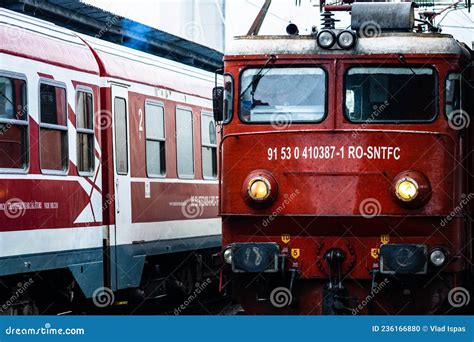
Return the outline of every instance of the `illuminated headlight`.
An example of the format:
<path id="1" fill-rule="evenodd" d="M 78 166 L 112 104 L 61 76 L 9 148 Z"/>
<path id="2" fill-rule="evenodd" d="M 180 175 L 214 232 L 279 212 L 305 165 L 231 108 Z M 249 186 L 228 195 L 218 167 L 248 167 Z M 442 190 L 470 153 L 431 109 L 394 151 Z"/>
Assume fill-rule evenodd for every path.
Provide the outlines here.
<path id="1" fill-rule="evenodd" d="M 443 265 L 444 264 L 446 260 L 446 256 L 444 252 L 443 251 L 439 249 L 436 249 L 432 251 L 430 255 L 430 261 L 431 261 L 433 265 L 438 267 Z"/>
<path id="2" fill-rule="evenodd" d="M 414 179 L 407 177 L 399 180 L 396 184 L 395 189 L 395 193 L 397 197 L 401 200 L 405 202 L 408 202 L 414 200 L 417 196 L 419 192 L 419 187 L 417 183 Z"/>
<path id="3" fill-rule="evenodd" d="M 318 33 L 317 38 L 317 44 L 322 48 L 327 49 L 331 48 L 334 44 L 336 40 L 336 37 L 334 33 L 330 30 L 323 30 Z"/>
<path id="4" fill-rule="evenodd" d="M 270 184 L 268 180 L 262 177 L 258 177 L 250 180 L 248 184 L 248 193 L 250 197 L 251 198 L 256 201 L 262 201 L 268 198 L 270 194 L 271 189 L 270 188 Z"/>
<path id="5" fill-rule="evenodd" d="M 337 38 L 337 42 L 339 46 L 343 49 L 349 49 L 353 47 L 355 45 L 356 37 L 354 32 L 347 30 L 343 30 L 338 34 Z"/>
<path id="6" fill-rule="evenodd" d="M 232 251 L 230 247 L 224 250 L 222 255 L 225 262 L 225 263 L 230 264 L 232 264 Z"/>

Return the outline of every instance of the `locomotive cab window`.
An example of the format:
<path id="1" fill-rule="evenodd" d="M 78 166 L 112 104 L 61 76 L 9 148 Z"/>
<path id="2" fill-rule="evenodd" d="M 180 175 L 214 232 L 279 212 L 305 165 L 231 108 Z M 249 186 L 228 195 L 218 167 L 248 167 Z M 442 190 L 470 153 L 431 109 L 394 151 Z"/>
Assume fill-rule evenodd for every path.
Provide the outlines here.
<path id="1" fill-rule="evenodd" d="M 201 119 L 201 130 L 202 152 L 202 171 L 204 179 L 215 179 L 217 176 L 217 143 L 216 126 L 212 114 L 207 112 L 202 112 Z"/>
<path id="2" fill-rule="evenodd" d="M 145 126 L 146 132 L 146 159 L 147 173 L 149 177 L 165 176 L 166 167 L 165 169 L 165 136 L 164 113 L 164 109 L 162 105 L 151 101 L 146 101 L 145 106 L 145 118 L 146 122 Z"/>
<path id="3" fill-rule="evenodd" d="M 326 110 L 326 73 L 321 67 L 285 67 L 281 68 L 247 69 L 242 73 L 240 91 L 240 116 L 242 121 L 251 123 L 294 122 L 319 122 L 323 120 Z"/>
<path id="4" fill-rule="evenodd" d="M 28 124 L 27 103 L 26 80 L 0 75 L 0 169 L 9 169 L 6 171 L 19 170 L 26 170 L 28 163 Z"/>
<path id="5" fill-rule="evenodd" d="M 223 102 L 224 100 L 223 107 L 224 115 L 223 119 L 224 119 L 223 123 L 228 123 L 232 119 L 233 105 L 233 99 L 234 85 L 232 76 L 229 74 L 224 74 L 224 91 Z"/>
<path id="6" fill-rule="evenodd" d="M 355 67 L 348 70 L 345 76 L 345 113 L 348 120 L 352 122 L 376 123 L 391 122 L 431 122 L 437 117 L 437 86 L 435 71 L 431 68 L 412 67 Z"/>
<path id="7" fill-rule="evenodd" d="M 51 172 L 56 173 L 66 173 L 68 166 L 68 143 L 67 112 L 66 91 L 65 87 L 61 85 L 51 84 L 48 80 L 48 83 L 40 83 L 40 134 L 39 138 L 40 142 L 40 163 L 42 171 L 47 173 Z"/>
<path id="8" fill-rule="evenodd" d="M 461 100 L 462 102 L 461 93 L 461 75 L 458 73 L 449 73 L 446 79 L 445 88 L 445 112 L 448 119 L 453 112 L 463 109 L 462 108 Z"/>
<path id="9" fill-rule="evenodd" d="M 193 114 L 191 109 L 176 107 L 176 134 L 177 156 L 177 173 L 179 178 L 194 178 L 194 160 L 193 127 Z"/>
<path id="10" fill-rule="evenodd" d="M 95 159 L 94 152 L 94 141 L 93 118 L 93 96 L 91 92 L 82 91 L 78 91 L 76 95 L 76 106 L 77 128 L 76 127 L 77 135 L 77 155 L 78 153 L 77 164 L 79 174 L 84 175 L 91 174 L 94 169 L 94 163 Z"/>

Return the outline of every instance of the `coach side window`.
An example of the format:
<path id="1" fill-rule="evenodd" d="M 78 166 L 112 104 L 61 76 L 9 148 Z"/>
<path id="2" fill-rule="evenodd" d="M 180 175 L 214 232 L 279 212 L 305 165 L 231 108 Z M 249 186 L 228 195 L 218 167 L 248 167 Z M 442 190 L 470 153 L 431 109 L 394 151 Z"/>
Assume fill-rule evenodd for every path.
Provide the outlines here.
<path id="1" fill-rule="evenodd" d="M 93 117 L 93 96 L 91 92 L 82 91 L 78 91 L 76 95 L 76 111 L 77 123 L 76 127 L 77 135 L 77 155 L 78 153 L 77 164 L 79 174 L 89 174 L 93 172 L 94 168 L 94 140 Z"/>
<path id="2" fill-rule="evenodd" d="M 28 164 L 28 121 L 26 84 L 25 80 L 4 76 L 0 76 L 0 169 L 26 169 Z"/>
<path id="3" fill-rule="evenodd" d="M 176 112 L 176 133 L 177 155 L 177 169 L 178 177 L 183 178 L 194 178 L 194 158 L 193 135 L 193 114 L 191 110 L 187 108 L 177 107 Z"/>
<path id="4" fill-rule="evenodd" d="M 127 115 L 126 100 L 123 98 L 115 97 L 114 102 L 115 135 L 116 159 L 116 170 L 118 174 L 124 175 L 128 174 L 128 146 L 127 123 Z"/>
<path id="5" fill-rule="evenodd" d="M 149 177 L 163 176 L 165 173 L 165 137 L 164 114 L 164 109 L 161 104 L 150 101 L 146 101 L 145 106 L 145 117 L 146 123 L 145 127 L 146 131 L 146 157 L 147 173 Z"/>
<path id="6" fill-rule="evenodd" d="M 214 120 L 212 113 L 202 112 L 201 119 L 201 130 L 202 152 L 202 171 L 204 179 L 215 178 L 217 177 L 217 147 L 216 128 Z"/>
<path id="7" fill-rule="evenodd" d="M 68 165 L 68 147 L 67 108 L 66 91 L 65 87 L 48 83 L 40 83 L 40 163 L 42 171 L 51 172 L 66 172 Z"/>

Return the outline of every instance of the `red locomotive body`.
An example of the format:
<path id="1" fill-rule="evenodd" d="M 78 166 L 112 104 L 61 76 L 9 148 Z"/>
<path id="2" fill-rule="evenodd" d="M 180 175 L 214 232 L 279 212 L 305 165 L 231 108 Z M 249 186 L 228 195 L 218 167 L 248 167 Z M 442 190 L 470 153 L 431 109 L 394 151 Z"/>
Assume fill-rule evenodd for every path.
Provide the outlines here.
<path id="1" fill-rule="evenodd" d="M 330 39 L 337 40 L 334 33 L 323 36 L 323 32 L 338 30 L 322 30 L 317 36 L 250 36 L 238 38 L 225 57 L 225 86 L 223 90 L 223 130 L 221 146 L 220 211 L 223 221 L 223 259 L 228 265 L 225 274 L 231 278 L 233 292 L 244 308 L 251 313 L 292 314 L 368 314 L 432 313 L 458 306 L 455 297 L 469 296 L 468 280 L 471 272 L 472 250 L 473 169 L 473 149 L 472 96 L 472 58 L 468 49 L 449 36 L 436 33 L 384 32 L 382 24 L 372 21 L 379 30 L 372 38 L 350 31 L 355 46 L 344 46 L 344 42 L 324 44 Z"/>

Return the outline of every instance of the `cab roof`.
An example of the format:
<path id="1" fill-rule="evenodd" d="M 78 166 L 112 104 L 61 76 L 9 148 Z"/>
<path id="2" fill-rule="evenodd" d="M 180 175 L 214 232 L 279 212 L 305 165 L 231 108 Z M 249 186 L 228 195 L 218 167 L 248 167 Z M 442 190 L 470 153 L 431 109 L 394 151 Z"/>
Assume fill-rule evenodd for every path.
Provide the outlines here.
<path id="1" fill-rule="evenodd" d="M 285 35 L 283 36 L 243 36 L 235 37 L 234 41 L 230 44 L 226 52 L 226 56 L 259 55 L 273 54 L 304 55 L 339 55 L 343 54 L 354 55 L 395 54 L 441 54 L 462 55 L 470 59 L 470 52 L 450 35 L 445 34 L 433 33 L 392 32 L 387 33 L 383 32 L 375 37 L 358 37 L 354 48 L 347 50 L 340 49 L 336 46 L 330 49 L 324 49 L 318 46 L 315 36 L 308 35 L 294 36 Z"/>

